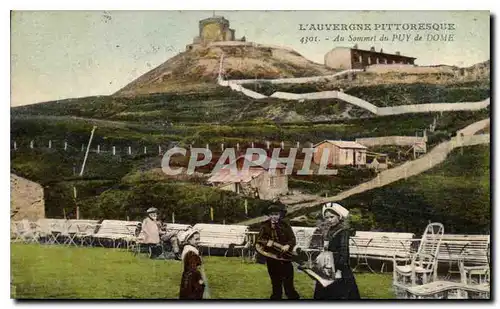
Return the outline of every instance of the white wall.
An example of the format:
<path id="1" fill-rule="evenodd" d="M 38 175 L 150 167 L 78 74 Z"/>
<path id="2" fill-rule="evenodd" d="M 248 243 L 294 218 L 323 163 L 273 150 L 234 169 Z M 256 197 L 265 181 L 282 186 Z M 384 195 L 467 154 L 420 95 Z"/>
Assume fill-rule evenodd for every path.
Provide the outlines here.
<path id="1" fill-rule="evenodd" d="M 245 84 L 259 82 L 267 82 L 273 84 L 279 84 L 288 83 L 292 84 L 299 83 L 318 82 L 323 81 L 327 81 L 331 79 L 351 73 L 359 72 L 364 71 L 359 69 L 349 69 L 331 75 L 327 75 L 307 77 L 293 78 L 269 79 L 253 79 L 231 80 L 228 81 L 238 84 Z"/>
<path id="2" fill-rule="evenodd" d="M 485 108 L 490 105 L 490 98 L 479 102 L 471 102 L 449 103 L 435 103 L 421 104 L 407 105 L 387 107 L 382 107 L 378 108 L 378 115 L 392 115 L 410 113 L 436 112 L 445 111 L 451 111 L 474 110 L 479 110 Z"/>
<path id="3" fill-rule="evenodd" d="M 378 107 L 371 103 L 357 97 L 338 91 L 323 91 L 321 92 L 304 93 L 300 94 L 283 92 L 275 92 L 269 97 L 290 100 L 310 100 L 333 99 L 338 99 L 369 111 L 374 114 L 382 116 L 387 115 L 393 115 L 411 113 L 419 113 L 449 111 L 478 110 L 485 108 L 490 105 L 490 98 L 479 102 L 442 103 L 433 103 L 406 105 L 387 107 Z M 258 81 L 266 81 L 274 84 L 285 83 L 306 83 L 361 70 L 347 70 L 333 75 L 299 78 L 278 79 L 270 80 L 236 80 L 226 81 L 219 78 L 217 83 L 222 86 L 229 86 L 232 90 L 240 92 L 255 99 L 261 99 L 268 98 L 268 96 L 261 94 L 243 87 L 239 84 L 252 83 Z"/>
<path id="4" fill-rule="evenodd" d="M 437 66 L 433 67 L 427 66 L 420 66 L 405 64 L 375 64 L 367 67 L 366 72 L 381 74 L 386 73 L 392 72 L 412 74 L 419 74 L 444 73 L 455 74 L 455 71 L 451 67 L 445 66 Z"/>
<path id="5" fill-rule="evenodd" d="M 382 137 L 378 137 L 358 138 L 354 141 L 365 146 L 370 147 L 382 145 L 394 145 L 409 146 L 413 145 L 417 143 L 427 143 L 427 137 L 405 136 L 386 136 Z"/>

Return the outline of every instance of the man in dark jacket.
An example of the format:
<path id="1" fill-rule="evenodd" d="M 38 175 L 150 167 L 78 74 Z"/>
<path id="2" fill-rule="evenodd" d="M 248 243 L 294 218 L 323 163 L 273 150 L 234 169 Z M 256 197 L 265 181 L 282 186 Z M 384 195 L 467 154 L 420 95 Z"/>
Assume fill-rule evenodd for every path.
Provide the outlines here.
<path id="1" fill-rule="evenodd" d="M 286 212 L 283 204 L 275 203 L 269 206 L 266 213 L 270 218 L 262 224 L 257 240 L 257 250 L 266 257 L 266 262 L 268 271 L 272 285 L 272 292 L 271 299 L 281 299 L 283 287 L 288 299 L 299 299 L 299 295 L 295 289 L 294 284 L 294 272 L 290 253 L 296 245 L 296 239 L 290 224 L 283 219 Z M 281 249 L 276 249 L 277 245 Z"/>

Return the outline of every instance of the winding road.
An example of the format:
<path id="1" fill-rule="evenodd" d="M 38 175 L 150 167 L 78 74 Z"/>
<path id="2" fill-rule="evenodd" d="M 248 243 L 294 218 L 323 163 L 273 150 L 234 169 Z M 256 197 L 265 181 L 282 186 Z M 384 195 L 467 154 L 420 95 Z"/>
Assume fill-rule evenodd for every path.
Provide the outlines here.
<path id="1" fill-rule="evenodd" d="M 331 197 L 319 197 L 315 200 L 290 206 L 287 209 L 288 215 L 295 213 L 306 208 L 314 207 L 329 202 L 337 202 L 345 199 L 353 195 L 384 186 L 402 179 L 419 174 L 432 168 L 445 160 L 448 155 L 453 149 L 466 146 L 490 143 L 490 134 L 482 134 L 476 135 L 474 134 L 490 125 L 490 117 L 489 118 L 476 122 L 458 131 L 456 136 L 447 141 L 441 143 L 436 146 L 430 151 L 416 160 L 409 161 L 399 166 L 380 172 L 377 177 L 371 180 Z M 253 225 L 265 221 L 268 217 L 262 216 L 238 223 L 244 225 Z"/>

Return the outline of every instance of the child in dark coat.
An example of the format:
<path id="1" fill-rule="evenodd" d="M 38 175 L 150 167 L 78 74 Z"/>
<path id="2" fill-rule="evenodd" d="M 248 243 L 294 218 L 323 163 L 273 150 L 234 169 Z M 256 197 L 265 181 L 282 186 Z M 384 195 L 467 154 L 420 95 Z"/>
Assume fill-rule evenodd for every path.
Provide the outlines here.
<path id="1" fill-rule="evenodd" d="M 201 264 L 201 258 L 194 251 L 190 251 L 185 254 L 184 259 L 184 270 L 182 276 L 181 284 L 180 288 L 179 299 L 203 299 L 203 295 L 205 287 L 205 284 L 202 278 L 201 272 L 198 268 Z"/>

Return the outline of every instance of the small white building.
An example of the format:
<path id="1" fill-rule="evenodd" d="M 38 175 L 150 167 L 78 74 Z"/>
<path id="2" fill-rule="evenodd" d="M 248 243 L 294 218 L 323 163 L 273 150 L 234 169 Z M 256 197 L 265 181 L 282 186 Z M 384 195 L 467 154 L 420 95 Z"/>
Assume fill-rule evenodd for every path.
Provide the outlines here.
<path id="1" fill-rule="evenodd" d="M 329 140 L 325 140 L 321 142 L 314 145 L 313 148 L 317 149 L 314 155 L 314 163 L 320 164 L 323 153 L 325 149 L 329 149 L 328 161 L 328 165 L 338 166 L 351 165 L 366 165 L 366 155 L 367 147 L 356 142 L 352 141 L 343 141 Z"/>

